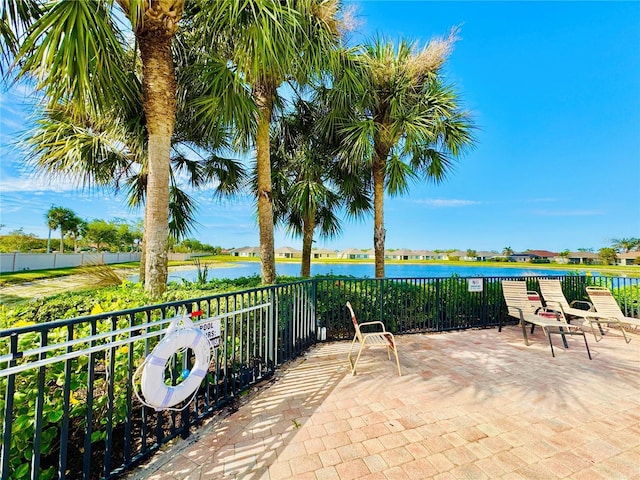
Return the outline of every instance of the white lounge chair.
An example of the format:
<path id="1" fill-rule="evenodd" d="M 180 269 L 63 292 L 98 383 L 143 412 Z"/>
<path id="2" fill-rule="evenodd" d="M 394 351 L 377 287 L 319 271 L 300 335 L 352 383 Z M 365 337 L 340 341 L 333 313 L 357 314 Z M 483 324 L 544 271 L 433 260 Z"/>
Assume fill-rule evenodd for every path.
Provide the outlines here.
<path id="1" fill-rule="evenodd" d="M 576 318 L 580 318 L 590 326 L 595 339 L 597 342 L 601 340 L 604 334 L 602 327 L 598 322 L 592 321 L 593 317 L 588 315 L 588 312 L 592 312 L 595 310 L 591 302 L 580 300 L 576 300 L 569 303 L 566 299 L 559 279 L 539 279 L 538 282 L 542 296 L 545 302 L 548 307 L 557 308 L 561 311 L 564 317 L 569 323 Z M 597 324 L 600 334 L 600 339 L 594 328 L 594 323 Z M 578 305 L 581 305 L 585 308 L 574 308 Z"/>
<path id="2" fill-rule="evenodd" d="M 387 332 L 384 323 L 379 321 L 367 322 L 359 324 L 350 302 L 347 302 L 346 305 L 350 312 L 353 324 L 355 329 L 355 333 L 348 356 L 348 360 L 351 367 L 352 375 L 356 375 L 356 367 L 362 352 L 365 348 L 372 347 L 383 347 L 387 349 L 388 359 L 391 359 L 391 352 L 393 351 L 396 361 L 399 376 L 402 375 L 399 362 L 396 343 L 392 332 Z M 360 327 L 371 326 L 374 325 L 378 327 L 378 331 L 368 332 L 362 332 Z M 352 354 L 356 340 L 360 344 L 357 356 L 354 363 L 352 358 Z"/>
<path id="3" fill-rule="evenodd" d="M 587 321 L 599 324 L 615 325 L 619 327 L 627 344 L 632 340 L 626 336 L 625 327 L 635 327 L 636 331 L 640 324 L 640 319 L 625 316 L 621 310 L 616 300 L 607 287 L 590 286 L 586 288 L 587 293 L 595 309 L 595 312 L 587 312 Z"/>
<path id="4" fill-rule="evenodd" d="M 541 327 L 545 334 L 550 345 L 552 356 L 555 357 L 554 347 L 551 338 L 552 334 L 562 335 L 564 347 L 568 348 L 566 336 L 578 335 L 583 337 L 589 359 L 591 359 L 590 352 L 585 333 L 580 326 L 569 324 L 559 311 L 543 307 L 539 294 L 533 291 L 527 291 L 526 282 L 522 281 L 513 281 L 503 280 L 502 284 L 503 292 L 509 315 L 518 319 L 523 333 L 525 344 L 529 346 L 526 324 L 531 324 L 531 334 L 536 326 Z"/>

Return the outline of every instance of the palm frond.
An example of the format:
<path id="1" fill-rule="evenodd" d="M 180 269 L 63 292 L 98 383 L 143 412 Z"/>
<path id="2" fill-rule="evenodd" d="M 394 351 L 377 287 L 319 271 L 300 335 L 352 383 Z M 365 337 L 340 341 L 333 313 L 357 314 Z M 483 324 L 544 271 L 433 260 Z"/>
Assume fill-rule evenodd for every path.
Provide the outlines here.
<path id="1" fill-rule="evenodd" d="M 197 227 L 198 223 L 195 218 L 197 207 L 194 199 L 183 190 L 175 185 L 171 185 L 169 191 L 169 232 L 171 236 L 177 240 L 185 238 Z"/>
<path id="2" fill-rule="evenodd" d="M 74 103 L 76 113 L 82 114 L 91 110 L 104 111 L 112 109 L 115 105 L 138 102 L 140 91 L 124 64 L 125 55 L 123 46 L 119 41 L 107 2 L 91 0 L 76 0 L 51 3 L 49 8 L 33 23 L 18 53 L 18 61 L 22 62 L 20 76 L 33 75 L 38 79 L 38 88 L 44 90 L 51 106 L 63 101 Z"/>
<path id="3" fill-rule="evenodd" d="M 391 196 L 403 195 L 409 192 L 409 181 L 418 178 L 411 166 L 403 162 L 401 158 L 397 153 L 393 153 L 388 159 L 386 165 L 386 189 Z"/>
<path id="4" fill-rule="evenodd" d="M 38 19 L 42 13 L 42 9 L 39 0 L 2 0 L 0 3 L 0 52 L 2 52 L 0 58 L 0 75 L 6 74 L 10 69 L 19 50 L 19 46 L 25 31 L 28 31 L 32 23 Z"/>

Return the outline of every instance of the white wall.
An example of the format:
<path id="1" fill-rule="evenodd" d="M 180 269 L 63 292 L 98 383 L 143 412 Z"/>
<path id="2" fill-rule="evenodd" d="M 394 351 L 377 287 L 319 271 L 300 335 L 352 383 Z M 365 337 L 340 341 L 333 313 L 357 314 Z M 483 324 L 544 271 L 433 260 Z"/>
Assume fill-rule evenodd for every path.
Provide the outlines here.
<path id="1" fill-rule="evenodd" d="M 63 268 L 102 263 L 108 264 L 119 263 L 132 262 L 140 260 L 140 253 L 136 252 L 128 253 L 125 252 L 121 253 L 67 253 L 34 254 L 26 253 L 0 253 L 0 272 L 15 272 L 29 270 L 35 270 Z"/>

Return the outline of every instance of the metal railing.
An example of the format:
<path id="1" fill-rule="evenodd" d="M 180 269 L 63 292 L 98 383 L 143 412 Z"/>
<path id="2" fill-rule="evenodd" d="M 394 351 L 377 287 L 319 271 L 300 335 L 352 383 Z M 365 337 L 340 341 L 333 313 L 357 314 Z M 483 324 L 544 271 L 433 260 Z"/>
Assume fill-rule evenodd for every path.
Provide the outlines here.
<path id="1" fill-rule="evenodd" d="M 329 340 L 352 339 L 353 328 L 344 306 L 349 299 L 361 321 L 381 320 L 396 334 L 490 327 L 509 322 L 500 283 L 504 279 L 525 279 L 529 290 L 538 290 L 537 277 L 473 277 L 372 279 L 336 278 L 316 279 L 94 315 L 0 331 L 0 405 L 4 414 L 1 436 L 0 473 L 4 478 L 114 478 L 149 456 L 162 445 L 179 436 L 187 438 L 192 428 L 230 403 L 248 387 L 270 377 L 278 366 L 302 353 L 321 337 Z M 220 319 L 220 342 L 194 401 L 186 403 L 182 411 L 157 411 L 139 402 L 136 392 L 135 371 L 158 343 L 172 319 L 197 311 L 203 311 L 201 323 Z M 567 300 L 586 300 L 586 285 L 603 285 L 612 289 L 625 315 L 640 317 L 640 286 L 637 279 L 576 276 L 560 277 Z M 191 356 L 188 351 L 174 355 L 167 365 L 165 382 L 177 384 L 184 369 L 190 366 Z M 81 446 L 82 454 L 69 451 L 69 445 Z M 469 291 L 470 279 L 478 287 L 480 291 Z"/>

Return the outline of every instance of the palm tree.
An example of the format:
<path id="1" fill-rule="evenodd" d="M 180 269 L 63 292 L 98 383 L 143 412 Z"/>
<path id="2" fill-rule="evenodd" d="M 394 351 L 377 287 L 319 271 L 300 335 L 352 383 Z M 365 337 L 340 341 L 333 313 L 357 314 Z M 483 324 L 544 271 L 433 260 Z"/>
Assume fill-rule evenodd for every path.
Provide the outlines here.
<path id="1" fill-rule="evenodd" d="M 271 149 L 272 166 L 274 171 L 273 184 L 274 211 L 276 220 L 286 224 L 289 231 L 302 238 L 303 244 L 302 250 L 301 277 L 310 277 L 311 253 L 314 233 L 318 228 L 321 238 L 328 238 L 338 235 L 341 230 L 340 221 L 337 215 L 338 208 L 346 207 L 348 215 L 357 216 L 371 209 L 366 186 L 362 181 L 364 175 L 358 174 L 354 175 L 337 162 L 334 155 L 336 149 L 317 128 L 318 122 L 327 112 L 315 98 L 308 102 L 299 98 L 294 105 L 294 110 L 278 119 L 272 130 Z"/>
<path id="2" fill-rule="evenodd" d="M 640 239 L 632 237 L 631 238 L 613 239 L 611 240 L 613 248 L 614 248 L 622 253 L 626 253 L 640 246 Z"/>
<path id="3" fill-rule="evenodd" d="M 256 155 L 256 196 L 260 239 L 262 283 L 269 284 L 275 282 L 274 222 L 269 133 L 272 116 L 282 103 L 277 88 L 289 81 L 305 84 L 318 75 L 327 67 L 328 58 L 338 44 L 339 36 L 337 17 L 339 6 L 338 0 L 258 0 L 242 2 L 231 0 L 219 0 L 211 10 L 202 9 L 196 16 L 194 23 L 200 31 L 199 36 L 213 40 L 213 48 L 220 48 L 220 30 L 229 26 L 230 36 L 225 39 L 232 64 L 248 85 L 255 108 L 255 130 L 246 133 L 252 140 Z M 212 103 L 204 101 L 199 103 L 199 114 L 203 119 L 217 116 L 218 97 Z M 219 83 L 219 69 L 203 71 L 204 82 Z"/>
<path id="4" fill-rule="evenodd" d="M 22 39 L 15 33 L 8 41 L 22 41 L 17 56 L 21 76 L 30 75 L 37 79 L 39 89 L 43 90 L 51 106 L 67 102 L 73 105 L 74 111 L 80 114 L 90 112 L 100 115 L 142 100 L 148 138 L 147 168 L 148 176 L 146 189 L 148 197 L 145 219 L 147 260 L 145 289 L 153 296 L 158 296 L 166 289 L 167 267 L 169 181 L 170 148 L 175 119 L 176 89 L 172 49 L 172 42 L 183 13 L 184 0 L 157 0 L 153 2 L 126 0 L 116 0 L 119 10 L 111 0 L 86 0 L 58 1 L 48 0 L 41 2 L 43 15 L 33 21 L 26 21 L 26 36 Z M 117 16 L 120 8 L 129 19 L 139 52 L 142 69 L 142 86 L 141 90 L 135 74 L 136 62 L 129 62 L 125 50 L 128 40 L 126 33 L 118 29 L 124 24 Z M 12 10 L 16 11 L 22 2 L 18 0 L 6 0 Z"/>
<path id="5" fill-rule="evenodd" d="M 130 208 L 137 209 L 144 205 L 147 194 L 147 164 L 146 133 L 141 108 L 100 116 L 90 114 L 78 115 L 71 106 L 58 105 L 52 108 L 44 109 L 34 128 L 24 140 L 30 152 L 27 160 L 36 170 L 50 177 L 65 177 L 84 187 L 107 187 L 118 191 L 124 189 Z M 187 108 L 179 108 L 177 127 L 172 148 L 169 196 L 169 234 L 176 239 L 185 238 L 195 227 L 196 201 L 185 191 L 187 186 L 200 191 L 212 184 L 216 185 L 213 191 L 215 197 L 235 194 L 244 182 L 245 171 L 239 160 L 220 156 L 216 152 L 228 147 L 223 134 L 217 133 L 213 139 L 196 129 L 185 118 Z M 141 259 L 141 279 L 145 276 L 145 251 Z M 189 185 L 180 185 L 179 179 L 186 179 Z"/>
<path id="6" fill-rule="evenodd" d="M 65 232 L 72 237 L 74 245 L 74 252 L 78 252 L 78 241 L 79 237 L 83 235 L 86 231 L 87 222 L 82 219 L 74 213 L 72 216 L 67 219 Z"/>
<path id="7" fill-rule="evenodd" d="M 444 83 L 439 72 L 455 40 L 454 32 L 446 39 L 434 39 L 422 50 L 402 40 L 397 47 L 390 42 L 379 39 L 361 48 L 354 58 L 360 68 L 346 72 L 336 72 L 332 88 L 328 90 L 328 103 L 335 106 L 325 120 L 326 128 L 342 136 L 343 153 L 342 161 L 347 164 L 355 162 L 367 164 L 373 184 L 375 270 L 376 278 L 384 277 L 384 252 L 386 231 L 384 225 L 384 194 L 398 195 L 407 193 L 410 180 L 422 178 L 436 182 L 444 180 L 454 161 L 465 149 L 473 144 L 471 119 L 468 114 L 460 109 L 456 92 Z M 356 73 L 359 86 L 354 87 L 348 81 Z"/>
<path id="8" fill-rule="evenodd" d="M 509 257 L 515 253 L 511 247 L 504 247 L 502 251 L 502 255 L 506 257 Z"/>
<path id="9" fill-rule="evenodd" d="M 49 231 L 48 236 L 47 249 L 47 253 L 50 253 L 50 239 L 52 230 L 60 229 L 60 237 L 59 252 L 64 254 L 64 240 L 65 232 L 73 226 L 73 220 L 78 217 L 74 212 L 69 209 L 62 207 L 53 206 L 46 212 L 45 217 Z"/>

